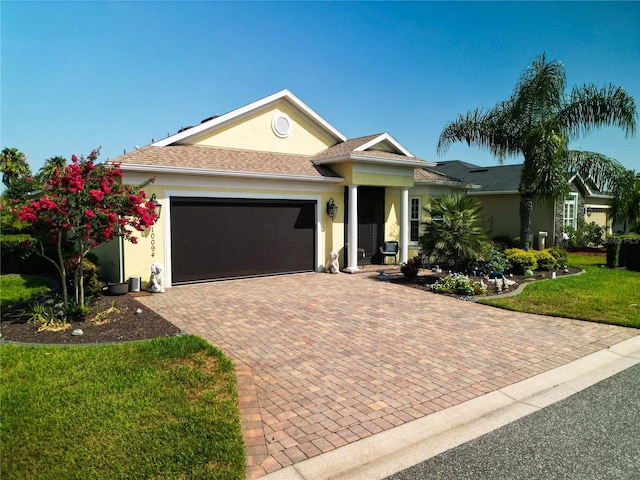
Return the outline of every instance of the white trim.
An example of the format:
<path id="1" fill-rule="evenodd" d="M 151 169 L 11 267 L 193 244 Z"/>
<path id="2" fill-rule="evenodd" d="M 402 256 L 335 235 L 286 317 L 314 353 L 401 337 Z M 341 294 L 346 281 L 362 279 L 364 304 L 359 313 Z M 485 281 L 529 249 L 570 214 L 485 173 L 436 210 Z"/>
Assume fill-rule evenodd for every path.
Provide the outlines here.
<path id="1" fill-rule="evenodd" d="M 404 147 L 388 133 L 385 132 L 377 137 L 354 149 L 354 151 L 363 152 L 376 145 L 385 141 L 387 141 L 393 145 L 396 149 L 406 156 L 415 158 L 415 156 Z"/>
<path id="2" fill-rule="evenodd" d="M 275 193 L 274 194 L 260 193 L 203 191 L 164 190 L 162 193 L 162 199 L 163 205 L 162 212 L 164 223 L 165 288 L 170 288 L 172 284 L 171 230 L 171 197 L 229 198 L 262 200 L 262 199 L 285 200 L 309 200 L 316 201 L 316 234 L 315 243 L 316 247 L 315 256 L 315 265 L 316 271 L 321 272 L 322 268 L 321 261 L 325 247 L 321 221 L 323 217 L 323 209 L 320 195 Z"/>
<path id="3" fill-rule="evenodd" d="M 183 141 L 186 139 L 200 136 L 204 132 L 213 130 L 227 123 L 238 119 L 257 110 L 262 109 L 284 98 L 304 114 L 309 117 L 325 131 L 338 140 L 344 142 L 348 138 L 341 133 L 289 91 L 285 89 L 281 91 L 220 116 L 163 139 L 151 144 L 153 146 L 160 147 L 169 145 Z"/>
<path id="4" fill-rule="evenodd" d="M 407 160 L 390 158 L 377 156 L 370 156 L 366 155 L 366 151 L 360 154 L 354 154 L 338 155 L 330 157 L 317 159 L 312 159 L 314 164 L 321 165 L 350 161 L 364 163 L 387 164 L 394 165 L 409 166 L 415 168 L 422 168 L 434 166 L 435 164 L 413 157 L 412 159 L 407 156 Z"/>
<path id="5" fill-rule="evenodd" d="M 562 221 L 563 227 L 568 227 L 577 228 L 578 212 L 579 200 L 579 196 L 577 192 L 570 192 L 565 198 L 563 202 L 563 217 Z M 572 221 L 572 225 L 567 225 L 566 220 L 569 218 L 566 216 L 568 204 L 573 206 L 573 217 L 569 219 Z M 572 197 L 571 200 L 566 197 Z"/>
<path id="6" fill-rule="evenodd" d="M 410 213 L 409 198 L 409 187 L 404 187 L 401 192 L 400 209 L 399 242 L 400 246 L 399 257 L 399 263 L 402 264 L 407 263 L 408 259 L 408 249 L 410 232 L 409 231 L 410 227 L 409 220 Z"/>
<path id="7" fill-rule="evenodd" d="M 346 270 L 350 272 L 355 272 L 359 270 L 357 263 L 358 254 L 357 256 L 359 243 L 358 242 L 358 228 L 359 224 L 358 211 L 358 185 L 348 185 L 348 196 L 349 206 L 348 217 L 347 244 L 351 246 L 347 250 L 348 257 Z"/>

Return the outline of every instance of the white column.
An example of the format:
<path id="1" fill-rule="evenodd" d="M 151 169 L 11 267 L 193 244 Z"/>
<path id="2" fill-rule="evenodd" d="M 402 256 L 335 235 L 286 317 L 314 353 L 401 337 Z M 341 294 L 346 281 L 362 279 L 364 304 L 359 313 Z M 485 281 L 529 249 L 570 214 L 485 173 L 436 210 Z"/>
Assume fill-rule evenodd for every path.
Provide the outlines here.
<path id="1" fill-rule="evenodd" d="M 400 221 L 399 252 L 399 263 L 405 263 L 408 261 L 409 225 L 409 215 L 410 217 L 408 194 L 408 187 L 404 187 L 401 192 L 400 211 Z"/>
<path id="2" fill-rule="evenodd" d="M 358 188 L 356 185 L 348 185 L 348 200 L 349 204 L 347 240 L 348 248 L 347 271 L 357 271 L 358 269 L 357 263 L 358 253 L 358 204 L 357 206 Z"/>

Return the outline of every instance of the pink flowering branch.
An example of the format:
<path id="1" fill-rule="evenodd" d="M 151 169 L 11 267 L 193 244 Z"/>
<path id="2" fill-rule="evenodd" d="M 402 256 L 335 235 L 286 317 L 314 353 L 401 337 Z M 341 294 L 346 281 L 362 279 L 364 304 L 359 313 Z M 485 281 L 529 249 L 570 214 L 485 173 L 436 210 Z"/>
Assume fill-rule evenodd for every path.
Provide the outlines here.
<path id="1" fill-rule="evenodd" d="M 61 276 L 65 307 L 69 308 L 66 288 L 66 273 L 67 267 L 74 275 L 75 301 L 84 307 L 83 260 L 88 252 L 102 243 L 119 236 L 132 243 L 138 243 L 133 231 L 143 231 L 153 225 L 158 217 L 154 204 L 148 200 L 142 188 L 121 183 L 122 174 L 119 164 L 95 165 L 100 149 L 91 152 L 86 158 L 73 155 L 71 162 L 64 170 L 58 170 L 46 181 L 44 195 L 40 199 L 29 201 L 15 210 L 20 220 L 31 223 L 40 239 L 48 237 L 56 246 L 58 259 L 54 260 L 49 258 L 56 266 Z M 61 242 L 66 239 L 74 243 L 74 255 L 64 255 Z M 152 179 L 143 185 L 152 183 Z"/>

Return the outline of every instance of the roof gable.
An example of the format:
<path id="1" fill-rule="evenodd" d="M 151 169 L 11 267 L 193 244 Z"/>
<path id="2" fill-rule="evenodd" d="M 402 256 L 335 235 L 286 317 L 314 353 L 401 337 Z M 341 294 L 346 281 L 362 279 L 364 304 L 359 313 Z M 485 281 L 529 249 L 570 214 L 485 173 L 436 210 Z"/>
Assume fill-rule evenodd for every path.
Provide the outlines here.
<path id="1" fill-rule="evenodd" d="M 414 157 L 414 155 L 406 149 L 390 135 L 386 132 L 381 134 L 370 136 L 363 144 L 355 148 L 354 151 L 361 152 L 374 150 L 408 156 L 409 157 Z"/>
<path id="2" fill-rule="evenodd" d="M 195 126 L 186 128 L 175 134 L 152 144 L 157 147 L 173 145 L 201 145 L 225 148 L 240 148 L 259 151 L 270 151 L 284 153 L 315 154 L 337 143 L 345 141 L 346 137 L 300 100 L 288 90 L 283 90 L 277 93 L 223 115 L 212 117 Z"/>

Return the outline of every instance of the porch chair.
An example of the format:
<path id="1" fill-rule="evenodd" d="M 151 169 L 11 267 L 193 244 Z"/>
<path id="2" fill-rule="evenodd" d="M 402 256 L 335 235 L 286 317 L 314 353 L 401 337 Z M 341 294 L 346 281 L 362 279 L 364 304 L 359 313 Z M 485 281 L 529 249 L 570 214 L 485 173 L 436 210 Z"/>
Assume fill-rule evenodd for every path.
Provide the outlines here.
<path id="1" fill-rule="evenodd" d="M 397 265 L 397 257 L 399 249 L 399 245 L 397 241 L 386 241 L 380 248 L 380 252 L 383 257 L 383 264 L 386 264 L 386 257 L 394 256 L 394 264 Z"/>

